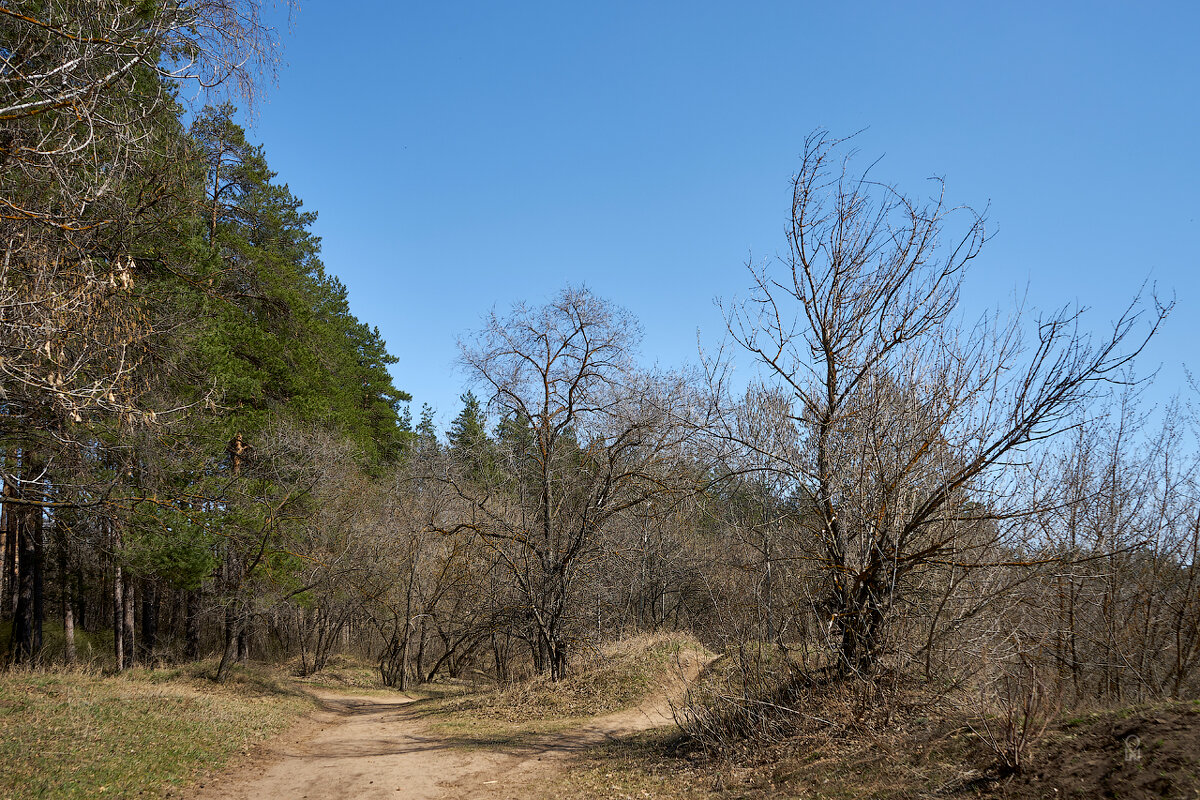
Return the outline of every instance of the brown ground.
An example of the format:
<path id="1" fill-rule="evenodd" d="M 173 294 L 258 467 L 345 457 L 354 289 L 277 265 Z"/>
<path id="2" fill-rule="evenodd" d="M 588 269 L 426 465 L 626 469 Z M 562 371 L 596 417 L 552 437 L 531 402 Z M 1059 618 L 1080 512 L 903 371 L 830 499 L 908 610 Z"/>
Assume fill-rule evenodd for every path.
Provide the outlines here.
<path id="1" fill-rule="evenodd" d="M 1006 798 L 1121 798 L 1131 800 L 1147 798 L 1200 798 L 1200 705 L 1193 703 L 1178 703 L 1131 712 L 1112 712 L 1066 724 L 1046 738 L 1038 748 L 1034 763 L 1028 772 L 998 787 L 997 795 Z"/>
<path id="2" fill-rule="evenodd" d="M 670 690 L 633 709 L 590 719 L 554 733 L 536 733 L 538 724 L 510 726 L 482 720 L 476 727 L 443 724 L 447 718 L 429 712 L 429 705 L 399 696 L 350 696 L 316 689 L 322 711 L 187 797 L 197 800 L 336 800 L 340 798 L 458 798 L 481 800 L 554 796 L 560 781 L 582 772 L 622 768 L 611 750 L 592 750 L 605 742 L 672 722 L 669 699 L 702 665 L 690 662 Z M 931 763 L 931 743 L 900 738 L 883 748 L 836 747 L 832 740 L 801 755 L 783 753 L 740 769 L 702 769 L 680 784 L 680 796 L 785 797 L 986 797 L 1025 800 L 1037 798 L 1200 798 L 1200 703 L 1178 702 L 1090 715 L 1055 726 L 1037 746 L 1029 770 L 1022 775 L 996 780 L 985 749 L 968 737 Z M 619 751 L 635 759 L 634 772 L 652 774 L 660 767 L 677 776 L 683 763 L 634 748 Z M 652 784 L 649 791 L 635 791 L 631 796 L 652 797 L 658 794 Z"/>
<path id="3" fill-rule="evenodd" d="M 340 798 L 405 798 L 520 798 L 529 784 L 552 782 L 566 757 L 616 737 L 670 723 L 672 719 L 666 696 L 654 698 L 630 710 L 595 718 L 581 726 L 560 733 L 519 737 L 505 741 L 434 732 L 421 712 L 421 706 L 407 699 L 355 696 L 316 691 L 323 708 L 312 719 L 268 745 L 252 763 L 235 767 L 190 795 L 195 800 L 333 800 Z"/>

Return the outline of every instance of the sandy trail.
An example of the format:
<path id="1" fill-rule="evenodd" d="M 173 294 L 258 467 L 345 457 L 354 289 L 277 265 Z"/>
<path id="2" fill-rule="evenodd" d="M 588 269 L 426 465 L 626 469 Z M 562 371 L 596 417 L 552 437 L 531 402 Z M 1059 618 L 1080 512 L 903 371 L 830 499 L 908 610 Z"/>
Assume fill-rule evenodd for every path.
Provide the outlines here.
<path id="1" fill-rule="evenodd" d="M 516 743 L 476 743 L 432 730 L 422 718 L 420 707 L 404 697 L 388 698 L 315 692 L 323 707 L 311 720 L 265 746 L 265 752 L 255 763 L 237 768 L 208 783 L 190 796 L 197 800 L 335 800 L 339 798 L 389 799 L 444 798 L 521 798 L 523 786 L 551 779 L 567 756 L 613 738 L 673 722 L 667 695 L 652 698 L 633 709 L 588 720 L 585 725 L 561 733 L 517 738 Z"/>

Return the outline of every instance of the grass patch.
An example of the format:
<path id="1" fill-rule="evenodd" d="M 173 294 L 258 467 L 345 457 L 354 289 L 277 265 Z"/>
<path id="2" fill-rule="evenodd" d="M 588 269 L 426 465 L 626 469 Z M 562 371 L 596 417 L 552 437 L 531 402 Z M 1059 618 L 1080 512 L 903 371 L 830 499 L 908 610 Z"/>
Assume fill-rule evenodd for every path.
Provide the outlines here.
<path id="1" fill-rule="evenodd" d="M 534 720 L 518 722 L 473 717 L 462 713 L 435 718 L 429 725 L 446 744 L 460 749 L 471 750 L 487 749 L 520 750 L 530 747 L 535 748 L 556 734 L 574 729 L 581 720 L 575 719 Z"/>
<path id="2" fill-rule="evenodd" d="M 582 754 L 556 779 L 554 786 L 539 787 L 542 793 L 530 795 L 535 800 L 583 800 L 594 797 L 668 800 L 757 799 L 793 797 L 814 800 L 857 800 L 861 798 L 976 797 L 976 790 L 960 791 L 975 774 L 966 766 L 974 746 L 959 733 L 942 728 L 937 731 L 921 730 L 849 736 L 835 732 L 815 733 L 773 743 L 759 742 L 735 754 L 714 758 L 689 745 L 677 730 L 659 729 L 605 743 Z"/>
<path id="3" fill-rule="evenodd" d="M 218 685 L 201 677 L 206 665 L 184 669 L 134 670 L 114 677 L 79 671 L 48 672 L 16 671 L 0 674 L 0 797 L 6 799 L 159 796 L 190 784 L 205 772 L 215 771 L 235 755 L 247 752 L 254 743 L 281 731 L 314 706 L 310 698 L 287 687 L 276 673 L 253 669 L 236 669 L 226 685 Z"/>
<path id="4" fill-rule="evenodd" d="M 379 669 L 376 665 L 348 655 L 334 654 L 329 659 L 323 670 L 295 680 L 299 683 L 332 690 L 358 690 L 389 692 L 394 691 L 383 684 Z M 299 672 L 299 660 L 293 660 L 290 664 L 295 673 Z"/>
<path id="5" fill-rule="evenodd" d="M 557 682 L 543 676 L 490 691 L 440 700 L 440 710 L 446 712 L 465 712 L 476 718 L 513 722 L 576 719 L 601 715 L 632 707 L 650 695 L 667 687 L 682 673 L 682 665 L 709 658 L 708 653 L 693 637 L 681 634 L 639 636 L 606 645 L 598 652 L 580 656 L 569 676 Z"/>
<path id="6" fill-rule="evenodd" d="M 112 630 L 108 629 L 90 632 L 77 627 L 74 635 L 77 662 L 90 668 L 111 668 L 115 662 Z M 60 664 L 65 660 L 66 644 L 64 630 L 61 624 L 48 618 L 43 624 L 43 646 L 36 656 L 39 664 Z M 12 620 L 0 622 L 0 653 L 8 653 L 10 646 Z"/>
<path id="7" fill-rule="evenodd" d="M 818 800 L 942 798 L 1004 798 L 1008 800 L 1040 800 L 1047 797 L 1077 798 L 1120 797 L 1133 800 L 1200 796 L 1200 703 L 1169 702 L 1063 717 L 1040 742 L 1027 772 L 1003 779 L 995 771 L 992 755 L 965 723 L 969 719 L 951 708 L 934 717 L 895 719 L 887 726 L 810 730 L 782 740 L 748 742 L 746 748 L 718 756 L 708 755 L 675 732 L 659 730 L 608 743 L 581 755 L 552 788 L 547 786 L 537 800 L 582 800 L 589 797 L 678 799 L 803 797 Z"/>
<path id="8" fill-rule="evenodd" d="M 654 694 L 678 684 L 686 665 L 709 660 L 710 656 L 694 638 L 680 634 L 640 636 L 613 643 L 577 661 L 570 676 L 556 683 L 543 676 L 483 692 L 469 691 L 466 686 L 450 685 L 421 688 L 431 690 L 426 700 L 414 712 L 424 715 L 433 729 L 455 746 L 471 749 L 493 747 L 518 748 L 583 724 L 587 719 L 630 708 Z"/>

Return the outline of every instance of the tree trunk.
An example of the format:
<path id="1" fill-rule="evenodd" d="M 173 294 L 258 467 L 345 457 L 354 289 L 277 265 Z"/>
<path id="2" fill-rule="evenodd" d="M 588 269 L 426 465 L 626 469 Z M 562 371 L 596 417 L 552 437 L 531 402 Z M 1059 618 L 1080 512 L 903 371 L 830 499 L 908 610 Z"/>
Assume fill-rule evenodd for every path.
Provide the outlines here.
<path id="1" fill-rule="evenodd" d="M 59 573 L 61 593 L 61 607 L 64 636 L 64 663 L 73 665 L 77 659 L 75 636 L 74 604 L 72 575 L 69 569 L 65 537 L 61 537 L 59 547 Z"/>
<path id="2" fill-rule="evenodd" d="M 249 662 L 249 639 L 251 632 L 251 625 L 249 621 L 245 621 L 239 628 L 239 632 L 237 636 L 237 663 L 245 665 Z"/>
<path id="3" fill-rule="evenodd" d="M 221 658 L 215 678 L 217 682 L 223 683 L 227 678 L 230 670 L 238 655 L 238 642 L 242 633 L 240 621 L 231 605 L 226 611 L 225 626 L 225 640 Z"/>
<path id="4" fill-rule="evenodd" d="M 136 665 L 135 609 L 135 582 L 126 572 L 123 596 L 122 619 L 123 634 L 125 643 L 124 651 L 125 665 L 129 669 Z"/>
<path id="5" fill-rule="evenodd" d="M 122 671 L 125 667 L 125 643 L 123 617 L 124 599 L 124 581 L 120 564 L 113 564 L 113 625 L 116 671 Z"/>
<path id="6" fill-rule="evenodd" d="M 412 636 L 412 630 L 410 625 L 406 625 L 401 643 L 399 659 L 399 666 L 396 676 L 396 682 L 397 688 L 401 691 L 407 690 L 408 676 L 409 654 L 410 644 Z M 418 672 L 418 682 L 420 679 L 420 672 Z"/>
<path id="7" fill-rule="evenodd" d="M 186 592 L 185 627 L 185 658 L 192 661 L 198 660 L 200 656 L 200 589 L 195 589 Z"/>
<path id="8" fill-rule="evenodd" d="M 72 598 L 74 602 L 74 618 L 76 626 L 81 630 L 87 631 L 89 624 L 93 624 L 91 616 L 85 614 L 86 602 L 86 591 L 83 568 L 77 564 L 73 574 L 73 588 Z"/>
<path id="9" fill-rule="evenodd" d="M 552 681 L 559 681 L 566 677 L 566 650 L 562 643 L 558 641 L 549 642 L 549 652 L 550 676 Z"/>
<path id="10" fill-rule="evenodd" d="M 64 662 L 69 665 L 75 664 L 77 660 L 77 652 L 75 638 L 75 627 L 73 605 L 69 583 L 64 585 L 63 589 L 64 593 L 62 610 L 63 614 L 64 640 Z"/>
<path id="11" fill-rule="evenodd" d="M 495 663 L 497 681 L 501 683 L 507 683 L 509 679 L 508 649 L 507 644 L 503 647 L 500 645 L 498 636 L 494 631 L 491 635 L 492 650 Z"/>
<path id="12" fill-rule="evenodd" d="M 157 639 L 159 616 L 159 595 L 157 587 L 152 581 L 147 580 L 143 583 L 142 596 L 142 635 L 141 648 L 145 659 L 149 662 L 157 643 Z"/>
<path id="13" fill-rule="evenodd" d="M 0 509 L 0 533 L 3 537 L 3 561 L 0 570 L 0 619 L 9 619 L 15 613 L 16 599 L 16 552 L 17 548 L 16 521 L 16 506 L 6 501 L 13 493 L 13 489 L 6 481 L 0 499 L 4 501 Z"/>
<path id="14" fill-rule="evenodd" d="M 10 646 L 13 662 L 18 663 L 28 663 L 38 656 L 43 645 L 42 633 L 44 614 L 43 581 L 42 573 L 44 549 L 42 541 L 43 529 L 41 508 L 22 505 L 11 516 L 16 518 L 18 559 L 17 590 L 17 603 L 14 616 Z"/>
<path id="15" fill-rule="evenodd" d="M 540 632 L 535 630 L 530 634 L 529 643 L 534 672 L 538 674 L 543 674 L 546 670 L 546 664 L 544 654 L 543 640 Z"/>
<path id="16" fill-rule="evenodd" d="M 839 670 L 844 674 L 868 675 L 874 670 L 879 654 L 883 632 L 883 612 L 878 598 L 884 594 L 878 586 L 865 583 L 858 587 L 848 606 L 848 613 L 842 614 L 837 626 L 841 634 Z"/>
<path id="17" fill-rule="evenodd" d="M 425 674 L 425 665 L 426 661 L 428 636 L 429 631 L 426 625 L 426 618 L 423 617 L 420 621 L 420 633 L 416 663 L 416 673 L 418 680 L 422 680 Z"/>

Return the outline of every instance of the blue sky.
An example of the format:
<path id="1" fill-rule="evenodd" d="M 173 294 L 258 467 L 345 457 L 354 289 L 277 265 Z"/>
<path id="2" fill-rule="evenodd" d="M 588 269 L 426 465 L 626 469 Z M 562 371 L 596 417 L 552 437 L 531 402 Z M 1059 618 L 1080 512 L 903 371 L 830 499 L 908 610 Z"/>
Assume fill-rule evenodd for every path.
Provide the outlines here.
<path id="1" fill-rule="evenodd" d="M 1175 391 L 1200 335 L 1200 155 L 1196 146 L 1200 126 L 1200 6 L 1193 3 L 789 3 L 335 2 L 310 0 L 282 36 L 284 65 L 260 108 L 251 137 L 264 143 L 271 165 L 319 217 L 325 262 L 349 287 L 353 312 L 380 329 L 399 362 L 393 370 L 398 385 L 437 408 L 442 428 L 456 412 L 466 377 L 455 370 L 456 344 L 493 305 L 543 301 L 567 283 L 584 283 L 642 320 L 646 360 L 672 365 L 695 359 L 697 335 L 710 344 L 719 341 L 723 324 L 713 299 L 745 293 L 745 262 L 784 250 L 789 184 L 806 134 L 820 126 L 841 135 L 864 129 L 856 141 L 865 158 L 884 157 L 874 174 L 912 193 L 927 192 L 929 175 L 944 176 L 950 201 L 989 209 L 991 239 L 969 280 L 963 305 L 972 314 L 1025 294 L 1036 308 L 1076 302 L 1094 308 L 1089 320 L 1102 330 L 1147 279 L 1178 300 L 1176 312 L 1143 361 L 1142 372 L 1163 364 L 1156 398 Z"/>

